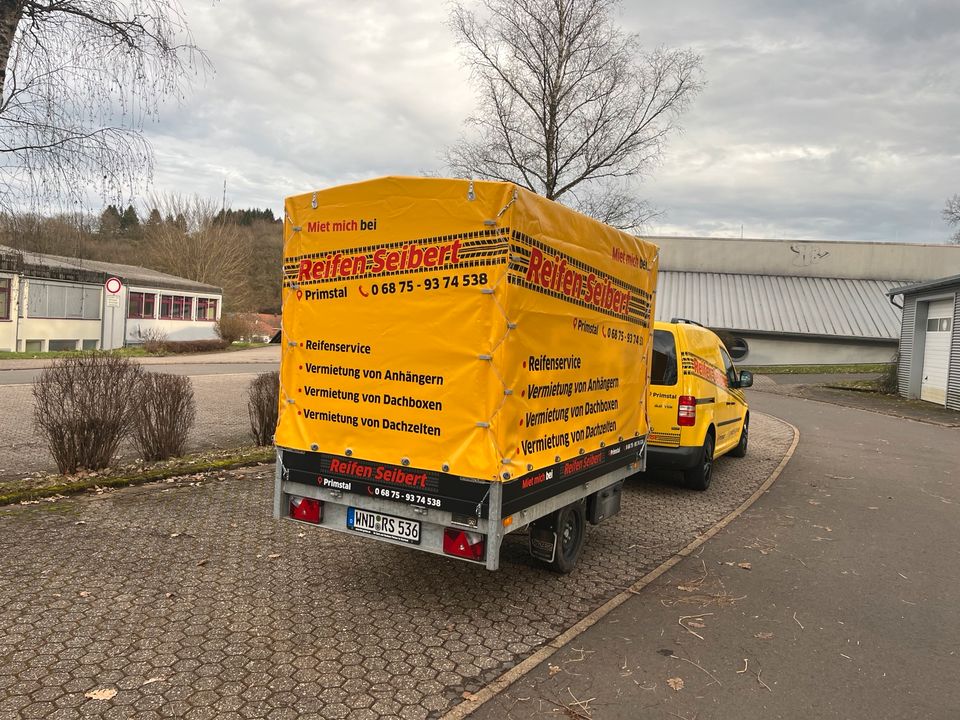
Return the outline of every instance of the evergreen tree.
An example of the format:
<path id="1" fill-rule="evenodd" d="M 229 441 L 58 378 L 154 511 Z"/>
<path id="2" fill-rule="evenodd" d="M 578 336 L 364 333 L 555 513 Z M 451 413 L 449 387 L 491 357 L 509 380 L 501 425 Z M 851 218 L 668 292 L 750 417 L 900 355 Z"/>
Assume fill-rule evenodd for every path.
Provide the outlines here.
<path id="1" fill-rule="evenodd" d="M 137 234 L 140 228 L 140 222 L 136 211 L 132 205 L 128 205 L 120 219 L 120 230 L 129 234 Z"/>
<path id="2" fill-rule="evenodd" d="M 119 233 L 121 226 L 121 216 L 118 208 L 114 205 L 110 203 L 100 216 L 99 227 L 99 234 L 102 236 L 114 236 Z"/>
<path id="3" fill-rule="evenodd" d="M 157 208 L 153 208 L 150 212 L 146 224 L 149 227 L 156 227 L 162 224 L 163 220 L 160 213 Z"/>

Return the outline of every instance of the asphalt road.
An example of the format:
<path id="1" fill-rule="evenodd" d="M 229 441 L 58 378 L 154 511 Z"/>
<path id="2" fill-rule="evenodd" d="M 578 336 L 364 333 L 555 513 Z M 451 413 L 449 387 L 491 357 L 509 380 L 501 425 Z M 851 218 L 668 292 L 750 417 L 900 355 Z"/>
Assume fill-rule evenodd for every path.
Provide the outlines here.
<path id="1" fill-rule="evenodd" d="M 618 720 L 667 717 L 709 719 L 829 718 L 953 720 L 960 716 L 960 542 L 960 428 L 945 428 L 834 405 L 754 392 L 751 407 L 790 420 L 801 430 L 801 443 L 780 478 L 751 509 L 700 549 L 470 716 L 479 719 L 585 717 Z"/>
<path id="2" fill-rule="evenodd" d="M 149 372 L 159 372 L 190 376 L 199 376 L 233 374 L 256 374 L 278 370 L 278 363 L 269 362 L 267 363 L 195 363 L 144 364 L 143 369 Z M 33 384 L 42 372 L 42 368 L 14 369 L 4 369 L 0 366 L 0 386 L 6 385 Z"/>

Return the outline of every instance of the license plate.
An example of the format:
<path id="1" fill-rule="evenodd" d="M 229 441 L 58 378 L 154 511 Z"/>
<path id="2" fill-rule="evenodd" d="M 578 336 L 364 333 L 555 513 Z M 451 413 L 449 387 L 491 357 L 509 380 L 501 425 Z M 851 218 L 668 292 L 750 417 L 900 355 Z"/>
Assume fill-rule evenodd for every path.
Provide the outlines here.
<path id="1" fill-rule="evenodd" d="M 346 524 L 348 528 L 357 532 L 391 539 L 410 544 L 420 544 L 421 522 L 350 507 L 347 513 Z"/>

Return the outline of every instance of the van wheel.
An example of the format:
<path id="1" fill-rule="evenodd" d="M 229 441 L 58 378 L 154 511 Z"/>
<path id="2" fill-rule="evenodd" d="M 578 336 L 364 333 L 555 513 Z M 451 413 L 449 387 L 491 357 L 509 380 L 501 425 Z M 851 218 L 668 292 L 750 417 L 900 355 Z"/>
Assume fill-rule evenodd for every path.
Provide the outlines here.
<path id="1" fill-rule="evenodd" d="M 743 426 L 738 444 L 738 445 L 728 452 L 730 456 L 740 458 L 744 457 L 747 453 L 749 429 L 749 415 L 745 416 Z"/>
<path id="2" fill-rule="evenodd" d="M 696 465 L 684 471 L 684 479 L 686 486 L 694 490 L 703 491 L 707 490 L 711 482 L 713 465 L 715 442 L 712 433 L 707 433 L 699 459 Z"/>
<path id="3" fill-rule="evenodd" d="M 555 525 L 557 536 L 557 545 L 553 562 L 549 566 L 555 573 L 567 574 L 573 570 L 580 556 L 584 544 L 586 520 L 585 510 L 582 502 L 576 502 L 558 511 L 555 520 Z"/>

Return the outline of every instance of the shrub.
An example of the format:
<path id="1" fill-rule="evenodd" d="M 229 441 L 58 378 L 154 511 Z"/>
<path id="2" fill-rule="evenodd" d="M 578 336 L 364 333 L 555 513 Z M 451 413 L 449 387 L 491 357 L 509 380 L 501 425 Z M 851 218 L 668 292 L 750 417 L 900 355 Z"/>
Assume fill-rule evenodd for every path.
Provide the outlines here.
<path id="1" fill-rule="evenodd" d="M 135 402 L 136 410 L 134 417 L 134 439 L 143 460 L 162 460 L 182 455 L 186 444 L 188 434 L 195 420 L 196 410 L 192 385 L 188 377 L 159 373 L 145 373 L 137 387 Z"/>
<path id="2" fill-rule="evenodd" d="M 899 353 L 895 353 L 891 359 L 891 363 L 880 377 L 876 381 L 878 391 L 887 394 L 899 394 L 899 381 L 898 377 L 899 365 Z"/>
<path id="3" fill-rule="evenodd" d="M 196 340 L 174 341 L 167 340 L 161 343 L 160 348 L 160 354 L 183 354 L 207 352 L 212 352 L 222 350 L 227 347 L 227 343 L 220 340 L 207 339 L 209 340 Z"/>
<path id="4" fill-rule="evenodd" d="M 167 342 L 167 337 L 166 333 L 158 329 L 150 329 L 142 334 L 144 350 L 151 354 L 162 354 L 163 350 L 163 345 Z"/>
<path id="5" fill-rule="evenodd" d="M 239 340 L 252 334 L 255 326 L 253 318 L 249 315 L 237 313 L 230 313 L 222 315 L 215 325 L 215 330 L 218 336 L 225 343 L 230 344 Z"/>
<path id="6" fill-rule="evenodd" d="M 107 354 L 95 354 L 86 356 L 62 358 L 43 370 L 33 389 L 35 401 L 34 416 L 36 426 L 47 442 L 61 474 L 75 474 L 79 469 L 95 470 L 109 466 L 116 454 L 119 444 L 131 431 L 134 408 L 132 398 L 143 374 L 140 365 L 123 357 Z"/>
<path id="7" fill-rule="evenodd" d="M 249 389 L 248 410 L 253 437 L 257 445 L 262 446 L 272 445 L 278 417 L 279 395 L 279 372 L 274 371 L 260 374 L 251 382 Z"/>

